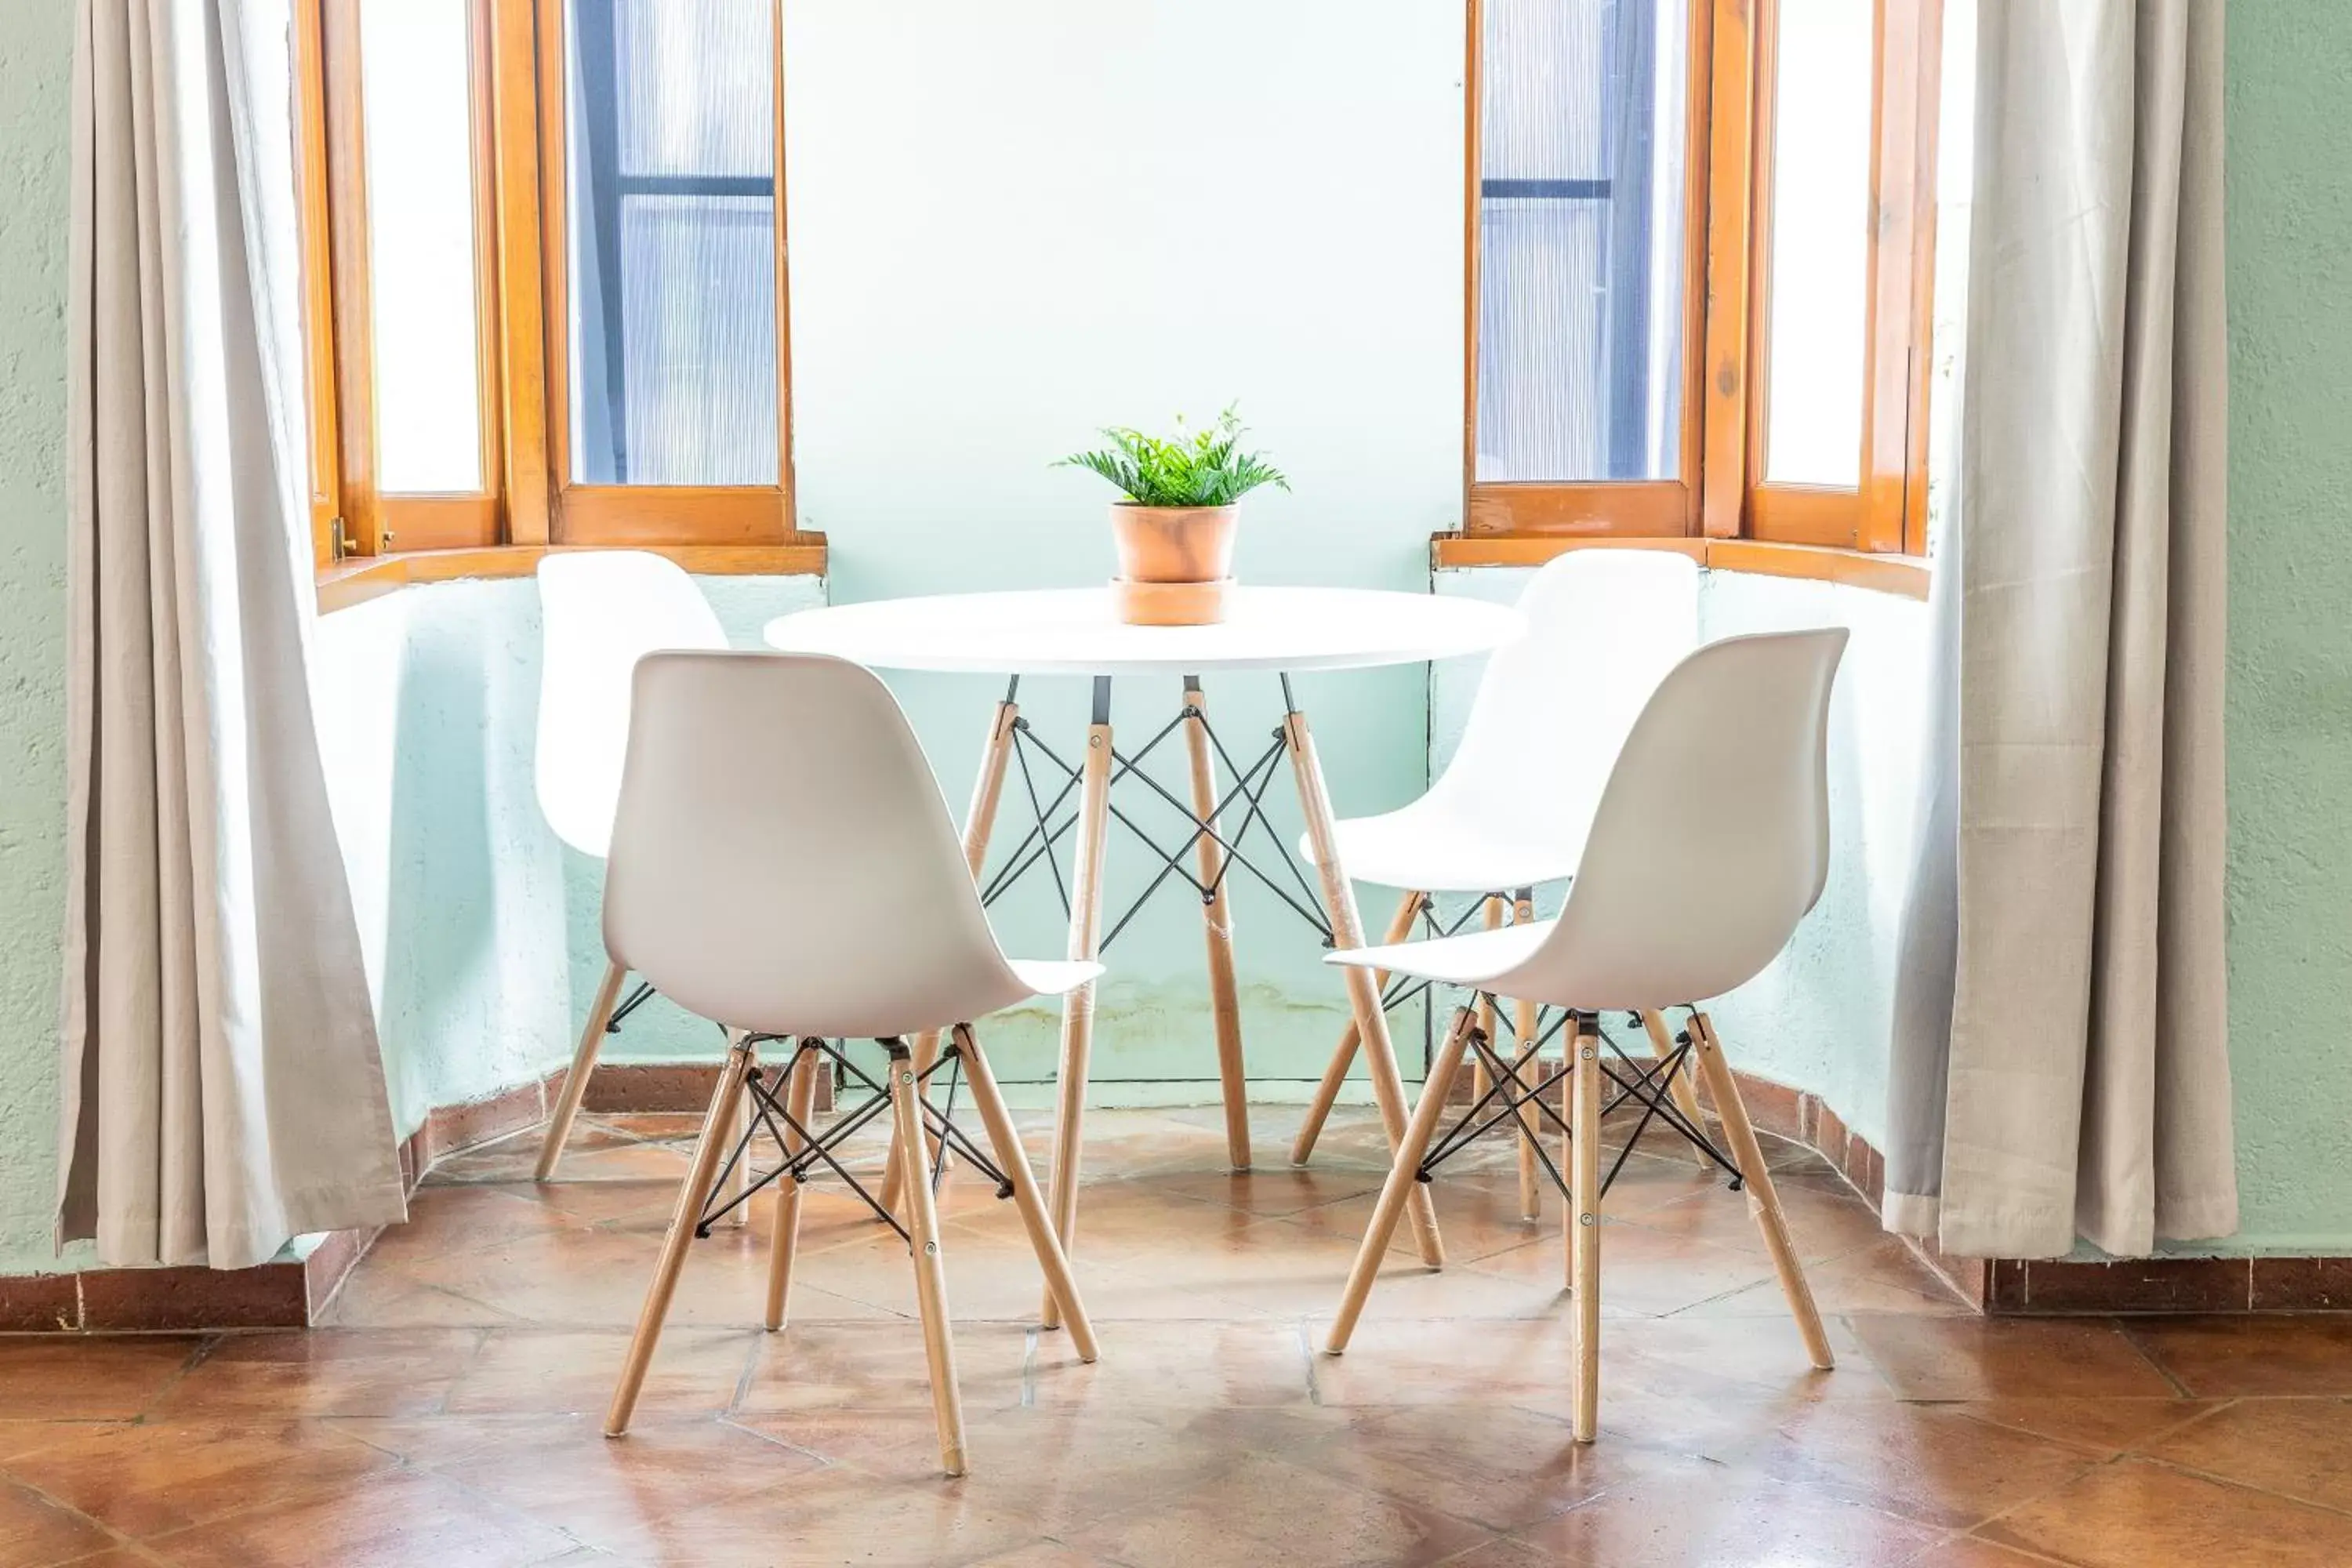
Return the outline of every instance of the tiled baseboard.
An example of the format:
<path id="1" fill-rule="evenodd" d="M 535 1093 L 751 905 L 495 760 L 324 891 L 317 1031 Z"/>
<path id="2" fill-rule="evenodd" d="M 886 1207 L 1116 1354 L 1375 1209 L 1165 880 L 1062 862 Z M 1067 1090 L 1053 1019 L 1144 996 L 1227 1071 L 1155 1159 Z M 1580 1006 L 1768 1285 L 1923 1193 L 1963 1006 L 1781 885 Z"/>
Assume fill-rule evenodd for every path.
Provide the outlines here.
<path id="1" fill-rule="evenodd" d="M 376 1237 L 370 1230 L 330 1233 L 307 1258 L 226 1272 L 199 1268 L 102 1268 L 70 1274 L 0 1277 L 0 1332 L 112 1332 L 309 1327 Z M 1913 1249 L 1969 1303 L 1989 1315 L 2352 1310 L 2352 1258 L 2158 1258 L 2109 1263 L 1951 1258 L 1914 1239 Z M 1816 1150 L 1875 1208 L 1883 1203 L 1884 1164 L 1880 1152 L 1816 1095 L 1740 1072 L 1741 1092 L 1757 1128 Z M 484 1100 L 435 1109 L 399 1151 L 404 1176 L 411 1188 L 436 1161 L 451 1153 L 544 1123 L 561 1087 L 559 1072 Z M 598 1068 L 584 1109 L 599 1114 L 695 1113 L 708 1107 L 717 1065 L 614 1063 Z"/>
<path id="2" fill-rule="evenodd" d="M 309 1327 L 379 1234 L 372 1229 L 330 1232 L 306 1258 L 232 1270 L 191 1267 L 98 1268 L 68 1273 L 0 1278 L 0 1332 L 115 1332 Z M 453 1152 L 543 1124 L 550 1114 L 562 1080 L 561 1071 L 483 1100 L 434 1109 L 398 1151 L 404 1182 L 412 1190 L 435 1162 Z M 608 1064 L 600 1066 L 591 1081 L 584 1109 L 601 1114 L 698 1112 L 706 1109 L 716 1083 L 717 1064 Z M 821 1079 L 820 1108 L 830 1102 L 830 1086 Z"/>
<path id="3" fill-rule="evenodd" d="M 2078 1314 L 2236 1313 L 2352 1310 L 2352 1257 L 2163 1258 L 2113 1261 L 1987 1259 L 1946 1258 L 1929 1242 L 1906 1237 L 1918 1257 L 1980 1312 L 1996 1316 L 2051 1316 Z M 1740 1073 L 1742 1093 L 1758 1127 L 1810 1146 L 1841 1172 L 1874 1208 L 1884 1206 L 1884 1161 L 1879 1151 L 1849 1128 L 1819 1097 Z"/>

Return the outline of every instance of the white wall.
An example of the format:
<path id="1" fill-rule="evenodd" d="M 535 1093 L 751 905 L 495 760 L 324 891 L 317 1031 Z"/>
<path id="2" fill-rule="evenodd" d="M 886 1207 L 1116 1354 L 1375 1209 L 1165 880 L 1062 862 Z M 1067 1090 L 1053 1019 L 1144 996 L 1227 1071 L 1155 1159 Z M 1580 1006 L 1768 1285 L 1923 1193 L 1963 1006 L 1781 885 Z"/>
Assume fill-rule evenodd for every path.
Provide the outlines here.
<path id="1" fill-rule="evenodd" d="M 1463 6 L 1333 0 L 796 0 L 785 7 L 793 369 L 801 521 L 830 535 L 833 595 L 844 601 L 962 588 L 1100 584 L 1112 571 L 1101 480 L 1048 466 L 1108 424 L 1162 425 L 1179 412 L 1203 418 L 1233 399 L 1295 488 L 1247 500 L 1237 569 L 1244 579 L 1425 588 L 1427 538 L 1460 521 Z M 1197 910 L 1165 897 L 1110 951 L 1094 1079 L 1108 1098 L 1213 1075 Z M 1342 996 L 1302 923 L 1252 887 L 1236 909 L 1249 1061 L 1265 1079 L 1311 1080 L 1342 1023 Z M 1424 675 L 1406 668 L 1300 682 L 1342 811 L 1401 805 L 1423 784 Z M 893 677 L 953 802 L 964 797 L 1000 681 Z M 1271 679 L 1211 679 L 1210 704 L 1236 749 L 1260 747 L 1279 714 Z M 1054 955 L 1064 944 L 1061 911 L 1042 879 L 996 910 L 1008 946 Z M 1031 680 L 1021 694 L 1041 733 L 1066 750 L 1086 721 L 1082 681 Z M 1042 1013 L 997 1026 L 999 1070 L 1015 1080 L 1050 1075 L 1054 1026 Z M 1174 712 L 1179 692 L 1122 683 L 1115 712 L 1123 744 L 1139 742 Z M 1111 843 L 1110 904 L 1139 891 L 1149 862 L 1121 833 Z M 1296 825 L 1286 782 L 1274 795 L 1279 823 Z"/>

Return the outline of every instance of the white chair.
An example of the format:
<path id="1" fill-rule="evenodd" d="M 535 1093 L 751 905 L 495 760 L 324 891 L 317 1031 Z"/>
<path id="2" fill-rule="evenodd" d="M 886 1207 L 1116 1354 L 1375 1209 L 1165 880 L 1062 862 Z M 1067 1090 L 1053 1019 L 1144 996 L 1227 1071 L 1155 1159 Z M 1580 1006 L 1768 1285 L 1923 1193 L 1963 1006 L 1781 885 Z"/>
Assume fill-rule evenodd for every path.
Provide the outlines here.
<path id="1" fill-rule="evenodd" d="M 1658 688 L 1625 741 L 1597 807 L 1570 890 L 1557 921 L 1329 955 L 1328 962 L 1374 968 L 1571 1010 L 1570 1152 L 1570 1279 L 1574 1296 L 1573 1436 L 1589 1443 L 1598 1428 L 1602 1084 L 1697 1143 L 1742 1184 L 1814 1366 L 1829 1370 L 1833 1360 L 1755 1134 L 1711 1024 L 1697 1004 L 1749 980 L 1780 952 L 1826 883 L 1829 847 L 1825 746 L 1829 698 L 1848 633 L 1841 628 L 1727 638 L 1689 654 Z M 1461 1009 L 1434 1063 L 1362 1243 L 1326 1346 L 1331 1354 L 1345 1350 L 1409 1192 L 1465 1135 L 1460 1126 L 1429 1150 L 1465 1051 L 1494 1057 L 1474 1008 Z M 1688 1026 L 1669 1062 L 1641 1070 L 1620 1050 L 1606 1063 L 1596 1014 L 1619 1008 L 1654 1014 L 1672 1005 L 1689 1008 Z M 1658 1087 L 1685 1057 L 1695 1057 L 1721 1122 L 1728 1151 L 1716 1150 Z"/>
<path id="2" fill-rule="evenodd" d="M 641 656 L 658 649 L 722 649 L 729 644 L 716 616 L 691 577 L 673 562 L 648 552 L 614 550 L 558 552 L 541 559 L 538 570 L 542 621 L 542 666 L 534 769 L 536 792 L 542 814 L 560 840 L 583 854 L 601 858 L 608 853 L 628 733 L 632 674 Z M 603 1038 L 654 994 L 643 984 L 624 999 L 625 967 L 612 963 L 602 978 L 542 1144 L 535 1175 L 543 1182 L 552 1176 L 585 1093 Z"/>
<path id="3" fill-rule="evenodd" d="M 797 654 L 661 652 L 641 659 L 603 909 L 605 942 L 614 963 L 641 973 L 676 1004 L 729 1028 L 731 1047 L 680 1193 L 605 1425 L 610 1436 L 625 1430 L 691 1237 L 749 1196 L 716 1197 L 728 1169 L 747 1163 L 760 1130 L 772 1134 L 783 1162 L 752 1184 L 777 1189 L 766 1323 L 781 1329 L 796 1241 L 800 1185 L 819 1164 L 835 1171 L 909 1241 L 943 1465 L 951 1476 L 965 1470 L 964 1440 L 933 1188 L 943 1145 L 1014 1199 L 1047 1284 L 1081 1360 L 1096 1359 L 1096 1341 L 1034 1178 L 971 1021 L 1010 1005 L 1069 991 L 1101 973 L 1094 963 L 1007 961 L 996 944 L 937 784 L 901 711 L 877 678 L 847 661 Z M 848 1176 L 835 1151 L 887 1108 L 906 1197 L 904 1226 Z M 944 1028 L 951 1037 L 933 1070 L 966 1079 L 995 1159 L 926 1099 L 906 1037 Z M 828 1063 L 871 1092 L 820 1134 L 809 1122 L 817 1072 Z M 888 1051 L 887 1083 L 877 1084 L 830 1042 L 836 1037 L 876 1038 Z M 764 1041 L 792 1044 L 774 1088 L 751 1053 Z M 757 1125 L 729 1137 L 730 1108 L 748 1088 Z"/>
<path id="4" fill-rule="evenodd" d="M 1644 550 L 1591 548 L 1563 552 L 1538 571 L 1517 602 L 1528 631 L 1488 658 L 1459 746 L 1424 795 L 1400 810 L 1337 823 L 1339 855 L 1353 879 L 1404 889 L 1384 941 L 1402 942 L 1419 924 L 1442 936 L 1462 928 L 1441 925 L 1433 910 L 1433 894 L 1476 895 L 1462 922 L 1481 912 L 1489 930 L 1501 924 L 1507 908 L 1517 924 L 1531 921 L 1534 885 L 1571 878 L 1618 749 L 1658 683 L 1697 644 L 1698 567 L 1687 555 Z M 1352 1020 L 1344 1031 L 1293 1145 L 1292 1161 L 1306 1163 L 1356 1055 L 1360 1037 Z M 1531 1219 L 1538 1211 L 1537 1168 L 1530 1146 L 1522 1142 L 1519 1163 L 1521 1209 Z M 1537 1011 L 1522 1000 L 1515 1020 L 1520 1055 L 1533 1060 Z M 1698 1106 L 1687 1079 L 1675 1079 L 1676 1100 L 1695 1118 Z M 1645 1018 L 1661 1056 L 1670 1050 L 1662 1025 Z M 1400 984 L 1383 999 L 1393 1007 L 1421 989 Z M 1487 1091 L 1486 1061 L 1474 1062 L 1475 1096 Z M 1491 1008 L 1480 1026 L 1494 1034 Z"/>

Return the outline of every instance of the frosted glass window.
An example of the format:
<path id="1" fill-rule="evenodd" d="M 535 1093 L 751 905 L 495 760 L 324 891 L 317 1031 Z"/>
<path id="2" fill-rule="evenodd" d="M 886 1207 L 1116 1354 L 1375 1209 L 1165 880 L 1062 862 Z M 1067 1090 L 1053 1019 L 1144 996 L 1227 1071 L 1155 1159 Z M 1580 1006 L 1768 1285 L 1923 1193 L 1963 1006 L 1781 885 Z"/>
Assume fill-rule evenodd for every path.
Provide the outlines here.
<path id="1" fill-rule="evenodd" d="M 1780 0 L 1773 128 L 1769 342 L 1764 471 L 1767 481 L 1853 488 L 1859 483 L 1865 376 L 1874 38 L 1873 0 Z"/>
<path id="2" fill-rule="evenodd" d="M 1574 481 L 1677 478 L 1683 412 L 1688 0 L 1489 0 L 1483 12 L 1476 478 L 1483 480 Z"/>
<path id="3" fill-rule="evenodd" d="M 570 0 L 567 160 L 572 479 L 585 483 L 660 485 L 775 485 L 778 481 L 773 13 L 771 0 Z"/>
<path id="4" fill-rule="evenodd" d="M 478 334 L 468 0 L 363 0 L 359 16 L 379 486 L 387 494 L 478 493 L 483 487 L 478 371 Z"/>

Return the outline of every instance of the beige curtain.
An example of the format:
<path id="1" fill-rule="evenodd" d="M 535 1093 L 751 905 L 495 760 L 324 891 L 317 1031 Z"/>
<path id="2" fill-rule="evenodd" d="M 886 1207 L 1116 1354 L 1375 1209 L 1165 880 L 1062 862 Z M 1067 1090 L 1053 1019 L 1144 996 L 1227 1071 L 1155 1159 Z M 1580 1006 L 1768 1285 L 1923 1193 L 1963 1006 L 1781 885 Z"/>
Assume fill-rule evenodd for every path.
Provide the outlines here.
<path id="1" fill-rule="evenodd" d="M 1979 9 L 1976 186 L 1956 537 L 1941 546 L 1937 643 L 1948 663 L 1932 700 L 1923 844 L 1905 931 L 1895 1031 L 1885 1220 L 1958 1255 L 2038 1258 L 2068 1253 L 2079 1236 L 2115 1255 L 2146 1255 L 2159 1239 L 2226 1236 L 2237 1224 L 2225 993 L 2223 705 L 2227 351 L 2222 257 L 2223 6 L 2221 0 L 1988 0 Z"/>
<path id="2" fill-rule="evenodd" d="M 247 1266 L 267 1260 L 296 1234 L 402 1219 L 402 1182 L 357 936 L 317 750 L 304 653 L 308 599 L 287 0 L 79 0 L 75 84 L 70 268 L 68 840 L 58 1239 L 94 1237 L 104 1263 Z"/>

